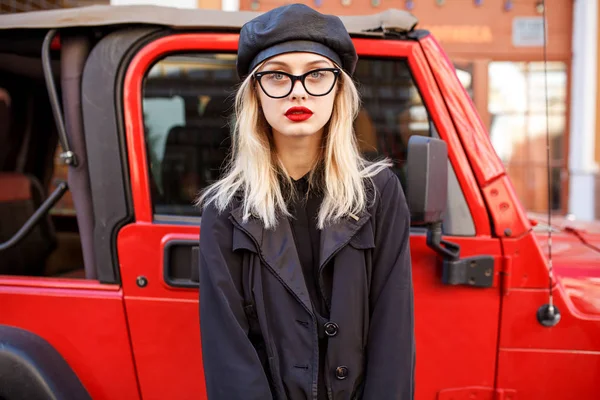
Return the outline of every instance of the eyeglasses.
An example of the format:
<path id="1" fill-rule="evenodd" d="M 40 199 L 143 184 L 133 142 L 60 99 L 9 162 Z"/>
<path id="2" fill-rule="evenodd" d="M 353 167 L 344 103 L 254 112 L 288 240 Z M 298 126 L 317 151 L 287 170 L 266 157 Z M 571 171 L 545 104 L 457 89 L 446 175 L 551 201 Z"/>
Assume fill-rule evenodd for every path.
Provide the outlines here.
<path id="1" fill-rule="evenodd" d="M 324 96 L 330 93 L 334 87 L 341 70 L 337 68 L 321 68 L 306 72 L 305 74 L 297 76 L 281 71 L 267 71 L 254 73 L 254 76 L 264 92 L 269 97 L 277 99 L 287 97 L 292 91 L 296 81 L 300 81 L 307 93 L 313 96 Z"/>

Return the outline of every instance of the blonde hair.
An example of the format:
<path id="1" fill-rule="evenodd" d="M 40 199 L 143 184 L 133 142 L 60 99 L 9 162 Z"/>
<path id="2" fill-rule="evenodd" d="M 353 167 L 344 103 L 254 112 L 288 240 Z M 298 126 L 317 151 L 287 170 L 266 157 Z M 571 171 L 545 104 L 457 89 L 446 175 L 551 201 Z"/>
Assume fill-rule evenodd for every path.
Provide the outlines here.
<path id="1" fill-rule="evenodd" d="M 237 195 L 241 195 L 241 202 L 243 219 L 247 220 L 251 215 L 261 219 L 266 229 L 277 226 L 278 217 L 290 216 L 286 203 L 287 198 L 281 184 L 282 180 L 292 189 L 291 180 L 276 154 L 271 137 L 271 130 L 261 110 L 252 73 L 239 85 L 235 100 L 235 118 L 232 141 L 232 152 L 222 178 L 205 189 L 195 204 L 207 206 L 212 203 L 219 212 L 223 212 Z M 376 162 L 370 162 L 363 158 L 359 151 L 354 131 L 353 122 L 359 112 L 360 102 L 358 91 L 351 77 L 342 72 L 331 117 L 324 131 L 321 159 L 317 161 L 322 167 L 321 189 L 323 193 L 323 200 L 319 210 L 317 225 L 319 229 L 346 216 L 359 213 L 368 206 L 368 181 L 382 170 L 392 165 L 387 159 Z"/>

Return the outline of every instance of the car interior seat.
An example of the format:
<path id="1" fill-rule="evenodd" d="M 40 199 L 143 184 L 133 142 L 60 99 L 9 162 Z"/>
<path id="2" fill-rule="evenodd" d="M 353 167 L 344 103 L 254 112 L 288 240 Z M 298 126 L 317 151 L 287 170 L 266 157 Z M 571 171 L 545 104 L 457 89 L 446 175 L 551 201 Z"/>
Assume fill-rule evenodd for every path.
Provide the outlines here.
<path id="1" fill-rule="evenodd" d="M 34 176 L 13 172 L 1 172 L 0 177 L 0 225 L 0 244 L 8 241 L 17 233 L 40 206 L 46 197 L 41 183 Z M 39 276 L 43 274 L 47 257 L 56 247 L 56 235 L 49 216 L 42 217 L 29 233 L 23 239 L 13 246 L 0 253 L 0 274 L 14 275 Z"/>
<path id="2" fill-rule="evenodd" d="M 211 99 L 197 125 L 174 126 L 168 133 L 162 165 L 162 178 L 165 203 L 169 205 L 191 205 L 200 190 L 218 179 L 222 165 L 230 146 L 230 134 L 226 119 L 226 113 L 228 109 L 227 98 L 216 97 Z"/>
<path id="3" fill-rule="evenodd" d="M 36 177 L 24 173 L 12 171 L 0 172 L 0 243 L 4 243 L 11 239 L 24 225 L 44 201 L 45 193 L 43 186 Z M 13 246 L 0 252 L 0 274 L 7 275 L 20 275 L 35 276 L 43 274 L 46 259 L 56 246 L 56 235 L 50 217 L 47 215 L 40 219 L 33 229 L 20 241 Z M 9 140 L 11 124 L 10 98 L 7 92 L 0 88 L 0 150 L 4 149 L 9 150 L 7 144 Z M 0 167 L 5 163 L 3 151 L 0 155 Z"/>

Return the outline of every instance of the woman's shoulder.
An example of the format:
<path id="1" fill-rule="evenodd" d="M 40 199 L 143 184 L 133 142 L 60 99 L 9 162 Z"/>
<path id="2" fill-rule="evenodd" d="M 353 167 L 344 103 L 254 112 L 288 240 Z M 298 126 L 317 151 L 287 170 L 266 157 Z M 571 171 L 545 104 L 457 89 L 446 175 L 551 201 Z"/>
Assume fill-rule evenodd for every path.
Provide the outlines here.
<path id="1" fill-rule="evenodd" d="M 230 219 L 231 212 L 235 210 L 239 204 L 233 199 L 226 207 L 222 208 L 217 206 L 216 201 L 209 202 L 202 206 L 201 221 L 201 229 L 206 229 L 210 230 L 217 229 L 230 229 L 232 226 Z"/>
<path id="2" fill-rule="evenodd" d="M 391 203 L 396 203 L 399 208 L 407 208 L 404 192 L 399 178 L 391 168 L 388 167 L 383 169 L 371 178 L 373 188 L 372 193 L 375 195 L 371 204 L 374 209 L 380 210 L 382 205 L 385 205 Z"/>
<path id="3" fill-rule="evenodd" d="M 390 192 L 396 191 L 397 189 L 401 189 L 401 185 L 400 180 L 390 167 L 386 167 L 380 171 L 375 175 L 371 178 L 373 185 L 373 187 L 377 197 L 384 196 L 385 193 Z"/>
<path id="4" fill-rule="evenodd" d="M 225 209 L 220 209 L 213 201 L 203 206 L 200 224 L 200 251 L 203 253 L 214 253 L 218 248 L 222 251 L 228 251 L 233 249 L 234 226 L 231 217 L 233 204 L 228 205 Z"/>
<path id="5" fill-rule="evenodd" d="M 385 188 L 387 184 L 389 184 L 391 179 L 398 179 L 396 174 L 392 170 L 390 167 L 386 167 L 373 176 L 372 180 L 376 189 L 381 192 Z"/>
<path id="6" fill-rule="evenodd" d="M 383 191 L 387 184 L 391 182 L 392 178 L 398 179 L 396 174 L 393 170 L 393 162 L 387 158 L 375 161 L 365 161 L 362 172 L 369 182 L 368 186 L 377 193 L 381 193 Z"/>

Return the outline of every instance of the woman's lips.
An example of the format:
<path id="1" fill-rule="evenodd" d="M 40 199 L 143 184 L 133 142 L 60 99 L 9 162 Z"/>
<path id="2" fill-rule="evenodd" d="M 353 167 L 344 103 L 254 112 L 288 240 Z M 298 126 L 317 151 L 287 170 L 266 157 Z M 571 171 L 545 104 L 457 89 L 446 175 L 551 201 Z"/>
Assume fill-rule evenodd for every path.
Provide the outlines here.
<path id="1" fill-rule="evenodd" d="M 292 107 L 286 111 L 285 116 L 289 119 L 294 122 L 300 122 L 305 121 L 310 118 L 313 114 L 313 112 L 309 109 L 305 107 Z"/>

